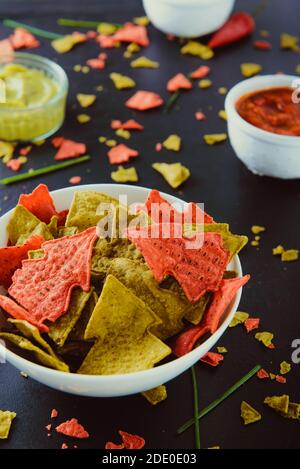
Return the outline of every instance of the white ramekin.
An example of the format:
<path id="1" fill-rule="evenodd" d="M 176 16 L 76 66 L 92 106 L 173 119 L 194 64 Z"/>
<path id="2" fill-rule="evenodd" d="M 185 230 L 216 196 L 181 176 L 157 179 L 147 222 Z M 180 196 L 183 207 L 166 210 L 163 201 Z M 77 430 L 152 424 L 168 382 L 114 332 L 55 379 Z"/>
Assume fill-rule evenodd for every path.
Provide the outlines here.
<path id="1" fill-rule="evenodd" d="M 240 288 L 227 310 L 217 331 L 195 349 L 183 356 L 148 370 L 116 375 L 108 375 L 96 376 L 62 372 L 39 365 L 6 348 L 0 343 L 0 362 L 4 359 L 32 378 L 48 386 L 61 391 L 84 396 L 103 397 L 111 397 L 128 395 L 148 390 L 160 384 L 165 383 L 181 374 L 193 365 L 212 348 L 226 330 L 234 316 L 242 294 L 242 288 Z M 117 184 L 96 184 L 94 185 L 85 185 L 74 187 L 69 187 L 51 192 L 58 211 L 63 210 L 70 206 L 75 191 L 91 190 L 103 192 L 117 198 L 122 194 L 127 196 L 129 204 L 144 201 L 151 190 L 143 187 Z M 7 246 L 7 236 L 6 227 L 12 212 L 11 211 L 0 217 L 0 246 Z M 228 269 L 236 271 L 239 277 L 243 276 L 239 256 L 235 255 L 228 266 Z M 175 197 L 162 193 L 163 197 L 171 203 L 181 201 Z"/>
<path id="2" fill-rule="evenodd" d="M 146 13 L 153 25 L 163 32 L 182 37 L 195 37 L 211 33 L 221 27 L 228 18 L 234 6 L 235 0 L 142 0 Z"/>
<path id="3" fill-rule="evenodd" d="M 276 134 L 266 131 L 254 126 L 243 119 L 238 113 L 235 106 L 238 99 L 245 94 L 257 90 L 273 87 L 279 87 L 300 85 L 299 77 L 288 75 L 279 75 L 272 75 L 258 76 L 240 82 L 233 87 L 229 92 L 225 101 L 225 109 L 227 114 L 228 124 L 228 131 L 230 142 L 237 156 L 254 174 L 261 175 L 270 176 L 283 179 L 291 179 L 300 178 L 300 136 L 289 136 Z"/>

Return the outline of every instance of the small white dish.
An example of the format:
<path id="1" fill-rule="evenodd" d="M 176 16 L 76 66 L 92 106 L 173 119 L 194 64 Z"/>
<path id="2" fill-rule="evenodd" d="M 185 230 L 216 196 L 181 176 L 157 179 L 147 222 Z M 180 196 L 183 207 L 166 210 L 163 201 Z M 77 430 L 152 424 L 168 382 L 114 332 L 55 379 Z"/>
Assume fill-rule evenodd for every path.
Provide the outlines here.
<path id="1" fill-rule="evenodd" d="M 194 350 L 183 356 L 167 363 L 148 370 L 119 375 L 95 376 L 61 372 L 34 363 L 7 349 L 0 342 L 0 356 L 35 380 L 57 390 L 84 396 L 101 397 L 111 397 L 129 395 L 145 391 L 173 379 L 188 369 L 212 348 L 226 330 L 236 311 L 241 297 L 242 289 L 241 287 L 234 300 L 230 306 L 223 322 L 216 332 Z M 51 192 L 58 211 L 69 208 L 75 191 L 91 190 L 103 192 L 117 198 L 121 194 L 127 195 L 128 204 L 144 202 L 150 190 L 143 187 L 113 184 L 96 184 L 64 188 Z M 0 246 L 6 245 L 7 241 L 6 227 L 12 212 L 11 210 L 0 218 Z M 235 256 L 230 263 L 228 268 L 237 272 L 238 276 L 243 276 L 239 257 Z M 173 196 L 162 193 L 163 197 L 171 203 L 178 202 L 182 203 L 184 208 L 186 203 Z"/>
<path id="2" fill-rule="evenodd" d="M 247 93 L 268 88 L 277 87 L 293 87 L 293 85 L 299 83 L 299 77 L 288 75 L 279 75 L 273 75 L 257 76 L 240 82 L 233 87 L 229 92 L 225 101 L 225 110 L 227 114 L 229 139 L 237 157 L 246 165 L 249 170 L 258 175 L 270 176 L 283 179 L 291 179 L 300 178 L 300 137 L 281 135 L 266 131 L 254 126 L 243 119 L 236 110 L 236 103 L 239 98 Z"/>
<path id="3" fill-rule="evenodd" d="M 235 0 L 143 0 L 144 8 L 148 17 L 155 27 L 165 33 L 181 37 L 197 37 L 214 32 L 222 26 L 228 18 L 234 6 Z"/>

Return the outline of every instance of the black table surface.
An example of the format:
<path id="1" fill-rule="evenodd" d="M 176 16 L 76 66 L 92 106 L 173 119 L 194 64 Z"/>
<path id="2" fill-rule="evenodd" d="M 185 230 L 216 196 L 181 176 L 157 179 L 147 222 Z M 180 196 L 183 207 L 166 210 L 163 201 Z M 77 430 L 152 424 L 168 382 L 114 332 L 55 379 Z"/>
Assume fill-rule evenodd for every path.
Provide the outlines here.
<path id="1" fill-rule="evenodd" d="M 107 68 L 103 71 L 91 71 L 86 75 L 73 72 L 73 66 L 97 55 L 99 48 L 96 43 L 79 46 L 71 52 L 60 56 L 51 48 L 49 41 L 41 39 L 41 48 L 35 51 L 55 60 L 65 68 L 70 80 L 67 117 L 60 134 L 86 143 L 92 158 L 91 162 L 40 178 L 52 190 L 68 186 L 70 176 L 81 174 L 83 183 L 109 183 L 112 168 L 108 163 L 105 146 L 99 144 L 97 137 L 101 135 L 114 136 L 109 124 L 112 118 L 124 119 L 135 117 L 145 125 L 145 131 L 134 134 L 128 144 L 140 151 L 140 157 L 133 161 L 140 177 L 139 184 L 171 193 L 189 201 L 205 202 L 206 209 L 218 220 L 229 222 L 234 232 L 249 234 L 253 223 L 267 227 L 258 250 L 249 245 L 241 255 L 244 272 L 252 275 L 251 282 L 245 287 L 239 309 L 261 318 L 261 330 L 274 331 L 276 350 L 267 350 L 241 327 L 228 330 L 217 344 L 229 348 L 224 361 L 217 369 L 201 363 L 197 364 L 200 400 L 203 408 L 258 363 L 277 374 L 281 360 L 291 361 L 291 342 L 300 336 L 299 301 L 299 263 L 283 263 L 272 255 L 272 248 L 278 244 L 291 248 L 300 248 L 300 181 L 286 181 L 256 176 L 249 172 L 235 156 L 229 143 L 207 147 L 202 138 L 204 133 L 226 132 L 226 124 L 216 114 L 223 107 L 224 97 L 217 92 L 219 86 L 231 87 L 241 79 L 240 62 L 255 62 L 263 65 L 263 73 L 287 72 L 292 74 L 300 60 L 299 54 L 279 49 L 280 32 L 299 33 L 300 0 L 270 0 L 268 8 L 257 18 L 257 29 L 253 38 L 259 38 L 259 30 L 268 30 L 273 47 L 269 52 L 254 50 L 251 38 L 219 51 L 211 62 L 213 87 L 207 90 L 194 90 L 181 96 L 176 107 L 167 115 L 159 110 L 138 115 L 124 107 L 124 102 L 133 91 L 115 91 L 108 75 L 113 71 L 129 74 L 135 78 L 139 88 L 156 91 L 166 98 L 165 81 L 178 72 L 189 72 L 204 62 L 199 59 L 180 55 L 178 43 L 165 40 L 165 36 L 150 26 L 151 44 L 145 54 L 161 63 L 158 70 L 130 69 L 128 61 L 123 58 L 123 49 L 108 50 Z M 7 363 L 0 367 L 0 408 L 16 411 L 18 415 L 8 440 L 0 442 L 0 448 L 58 448 L 68 438 L 55 434 L 49 439 L 44 428 L 49 422 L 49 412 L 54 407 L 59 409 L 59 422 L 76 416 L 91 433 L 90 439 L 78 442 L 79 448 L 103 448 L 106 440 L 118 441 L 117 430 L 121 429 L 144 436 L 147 448 L 194 448 L 194 435 L 192 429 L 176 437 L 176 428 L 191 416 L 194 411 L 190 370 L 168 384 L 168 399 L 154 408 L 140 395 L 112 399 L 90 398 L 65 394 L 20 376 L 20 372 Z M 293 401 L 299 401 L 300 365 L 294 364 L 285 384 L 254 378 L 201 421 L 201 437 L 203 447 L 218 445 L 222 448 L 299 448 L 300 422 L 286 420 L 263 405 L 264 396 L 289 393 Z M 0 3 L 0 17 L 8 17 L 53 31 L 69 32 L 56 24 L 57 17 L 122 22 L 144 14 L 139 0 L 67 1 L 6 0 Z M 154 161 L 181 162 L 191 169 L 191 178 L 178 190 L 172 190 L 150 166 Z M 98 84 L 104 87 L 94 106 L 87 110 L 93 119 L 86 125 L 77 124 L 76 115 L 81 112 L 75 98 L 77 92 L 93 93 Z M 0 189 L 1 213 L 15 206 L 20 193 L 31 191 L 39 181 L 33 180 Z M 45 166 L 53 161 L 54 148 L 48 143 L 33 150 L 26 168 Z M 164 150 L 161 154 L 154 151 L 155 143 L 164 140 L 170 133 L 178 133 L 183 138 L 183 149 L 177 154 Z M 246 427 L 242 425 L 240 417 L 240 402 L 246 400 L 262 413 L 262 421 Z M 259 4 L 258 0 L 239 0 L 235 8 L 251 11 Z M 208 115 L 204 122 L 197 122 L 193 114 L 200 109 Z M 10 31 L 0 25 L 0 37 L 7 37 Z M 2 164 L 0 170 L 1 177 L 11 174 Z"/>

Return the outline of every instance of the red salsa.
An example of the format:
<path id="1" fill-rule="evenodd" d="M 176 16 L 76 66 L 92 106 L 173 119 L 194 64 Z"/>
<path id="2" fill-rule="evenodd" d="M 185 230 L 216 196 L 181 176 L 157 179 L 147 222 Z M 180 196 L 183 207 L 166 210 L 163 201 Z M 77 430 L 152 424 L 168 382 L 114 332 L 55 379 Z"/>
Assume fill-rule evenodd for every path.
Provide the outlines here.
<path id="1" fill-rule="evenodd" d="M 293 136 L 300 136 L 300 104 L 294 103 L 292 100 L 293 89 L 289 87 L 275 87 L 260 90 L 246 94 L 239 98 L 236 103 L 236 108 L 241 117 L 251 124 L 261 129 L 277 134 Z"/>

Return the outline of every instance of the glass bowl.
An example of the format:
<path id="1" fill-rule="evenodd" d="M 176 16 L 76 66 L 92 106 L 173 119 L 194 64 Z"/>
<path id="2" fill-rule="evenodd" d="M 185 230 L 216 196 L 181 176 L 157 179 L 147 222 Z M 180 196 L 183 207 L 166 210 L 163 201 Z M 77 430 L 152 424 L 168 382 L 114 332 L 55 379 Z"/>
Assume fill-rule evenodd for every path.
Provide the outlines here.
<path id="1" fill-rule="evenodd" d="M 58 86 L 57 93 L 44 103 L 26 107 L 27 108 L 0 107 L 0 140 L 29 142 L 43 139 L 55 133 L 61 126 L 65 118 L 66 100 L 69 86 L 67 76 L 64 70 L 56 63 L 44 57 L 34 54 L 13 52 L 7 56 L 0 57 L 0 69 L 7 64 L 17 64 L 25 67 L 43 71 L 46 75 L 55 81 Z"/>

